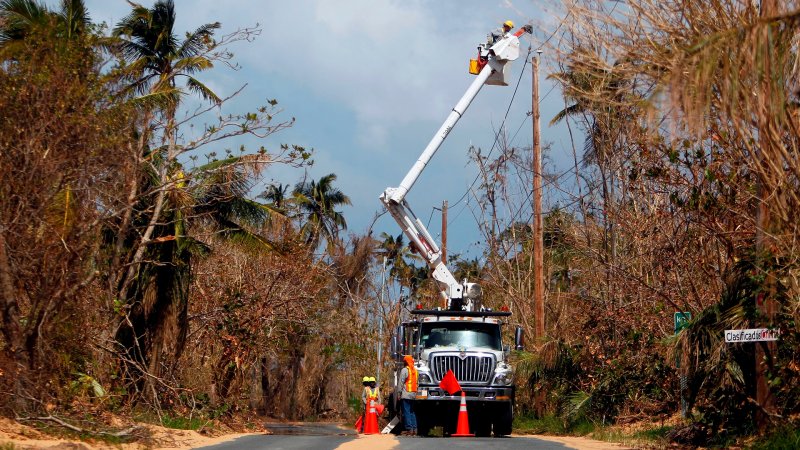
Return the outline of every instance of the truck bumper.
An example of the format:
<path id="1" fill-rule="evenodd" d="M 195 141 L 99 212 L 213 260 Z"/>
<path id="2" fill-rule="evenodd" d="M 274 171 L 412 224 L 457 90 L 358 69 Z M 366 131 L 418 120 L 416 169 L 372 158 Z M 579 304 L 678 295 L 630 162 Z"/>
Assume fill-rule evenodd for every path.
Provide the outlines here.
<path id="1" fill-rule="evenodd" d="M 494 402 L 513 402 L 515 397 L 515 386 L 476 387 L 464 386 L 463 390 L 467 401 Z M 418 390 L 416 399 L 418 402 L 429 401 L 449 401 L 460 402 L 461 394 L 451 395 L 444 391 L 436 385 L 426 386 L 421 385 Z"/>

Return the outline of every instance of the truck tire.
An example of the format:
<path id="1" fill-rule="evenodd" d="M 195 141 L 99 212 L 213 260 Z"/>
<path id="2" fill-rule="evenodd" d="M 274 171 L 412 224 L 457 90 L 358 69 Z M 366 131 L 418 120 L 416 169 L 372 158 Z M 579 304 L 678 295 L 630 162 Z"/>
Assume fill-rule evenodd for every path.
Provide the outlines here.
<path id="1" fill-rule="evenodd" d="M 474 430 L 472 431 L 476 437 L 490 437 L 492 429 L 492 423 L 484 418 L 482 418 L 475 426 Z"/>
<path id="2" fill-rule="evenodd" d="M 430 423 L 427 418 L 419 414 L 416 415 L 417 423 L 417 435 L 423 437 L 427 437 L 429 433 L 431 428 Z"/>
<path id="3" fill-rule="evenodd" d="M 494 436 L 498 437 L 510 435 L 512 433 L 513 413 L 513 405 L 509 405 L 499 410 L 493 423 Z"/>

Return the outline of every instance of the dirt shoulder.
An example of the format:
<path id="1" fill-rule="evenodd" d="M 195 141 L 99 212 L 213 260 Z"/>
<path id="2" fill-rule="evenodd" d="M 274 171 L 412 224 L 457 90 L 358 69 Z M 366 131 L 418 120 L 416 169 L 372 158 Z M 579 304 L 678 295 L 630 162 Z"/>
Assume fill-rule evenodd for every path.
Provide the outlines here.
<path id="1" fill-rule="evenodd" d="M 632 448 L 617 444 L 600 441 L 582 437 L 567 437 L 535 435 L 511 435 L 519 439 L 536 439 L 563 444 L 566 448 L 580 450 L 626 450 Z M 360 435 L 355 439 L 339 446 L 336 450 L 390 450 L 397 447 L 401 438 L 391 435 Z"/>
<path id="2" fill-rule="evenodd" d="M 106 441 L 98 439 L 91 439 L 82 440 L 64 437 L 59 437 L 44 433 L 35 428 L 7 418 L 0 418 L 0 447 L 9 446 L 15 450 L 39 449 L 62 450 L 110 450 L 171 449 L 182 450 L 221 443 L 254 433 L 229 433 L 216 436 L 207 436 L 191 430 L 183 430 L 171 429 L 149 424 L 139 424 L 134 426 L 131 432 L 136 441 L 129 443 L 120 443 L 113 440 Z"/>
<path id="3" fill-rule="evenodd" d="M 595 440 L 583 437 L 567 436 L 530 435 L 512 435 L 513 437 L 522 438 L 533 438 L 562 444 L 568 448 L 582 450 L 629 450 L 633 447 L 628 447 L 620 444 Z"/>
<path id="4" fill-rule="evenodd" d="M 131 432 L 134 442 L 124 443 L 94 439 L 81 440 L 76 438 L 60 437 L 45 433 L 34 427 L 6 418 L 0 418 L 0 449 L 10 444 L 14 450 L 42 449 L 57 450 L 122 450 L 167 449 L 181 450 L 213 445 L 233 440 L 239 437 L 264 433 L 225 433 L 215 436 L 209 436 L 190 430 L 171 429 L 150 424 L 136 424 Z M 595 440 L 583 437 L 534 435 L 512 435 L 516 438 L 523 439 L 533 438 L 562 444 L 568 448 L 583 450 L 620 450 L 632 448 L 623 445 Z M 340 450 L 389 450 L 396 447 L 399 441 L 395 435 L 360 435 L 355 439 L 339 447 Z"/>

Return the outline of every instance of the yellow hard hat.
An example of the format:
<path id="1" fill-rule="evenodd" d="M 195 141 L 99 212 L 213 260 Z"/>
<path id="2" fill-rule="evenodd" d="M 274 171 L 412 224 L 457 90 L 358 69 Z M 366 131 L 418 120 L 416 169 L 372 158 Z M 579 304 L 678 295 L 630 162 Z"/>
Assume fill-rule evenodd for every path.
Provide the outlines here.
<path id="1" fill-rule="evenodd" d="M 370 381 L 370 377 L 369 376 L 365 376 L 362 378 L 362 382 L 368 382 Z"/>
<path id="2" fill-rule="evenodd" d="M 369 381 L 372 382 L 376 382 L 376 377 L 369 377 Z"/>
<path id="3" fill-rule="evenodd" d="M 510 20 L 508 20 L 504 22 L 503 25 L 513 29 L 514 27 L 514 23 Z"/>

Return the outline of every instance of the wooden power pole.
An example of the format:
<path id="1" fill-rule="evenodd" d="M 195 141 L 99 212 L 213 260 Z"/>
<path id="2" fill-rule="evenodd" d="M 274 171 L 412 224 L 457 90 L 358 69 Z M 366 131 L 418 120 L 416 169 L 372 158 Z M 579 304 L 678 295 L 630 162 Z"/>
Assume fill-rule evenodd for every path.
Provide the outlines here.
<path id="1" fill-rule="evenodd" d="M 758 206 L 756 220 L 756 249 L 758 264 L 766 271 L 763 293 L 756 296 L 756 307 L 764 321 L 764 327 L 773 327 L 777 307 L 775 274 L 766 262 L 769 258 L 769 235 L 775 231 L 768 202 L 770 195 L 766 188 L 764 181 L 760 181 L 757 186 Z M 772 365 L 772 361 L 777 349 L 776 342 L 757 342 L 755 352 L 756 402 L 761 407 L 756 416 L 756 425 L 761 432 L 765 431 L 769 423 L 768 414 L 774 413 L 775 401 L 767 381 L 766 372 Z M 759 161 L 762 171 L 769 171 L 770 167 L 766 159 L 770 153 L 767 147 L 774 144 L 767 135 L 770 108 L 764 103 L 759 105 L 762 117 L 759 124 Z M 762 85 L 763 94 L 761 102 L 770 102 L 771 80 L 770 65 L 773 60 L 771 55 L 767 55 L 764 70 Z M 760 7 L 760 17 L 765 18 L 772 17 L 778 13 L 778 4 L 776 0 L 762 0 Z"/>
<path id="2" fill-rule="evenodd" d="M 533 201 L 533 220 L 532 239 L 534 266 L 534 338 L 536 345 L 541 345 L 545 335 L 544 301 L 543 252 L 542 209 L 542 198 L 540 128 L 539 93 L 539 58 L 542 50 L 537 50 L 537 56 L 532 58 L 533 83 L 532 88 L 533 149 L 532 162 L 533 189 L 532 193 Z M 534 407 L 538 417 L 544 417 L 545 394 L 542 390 L 534 394 Z"/>
<path id="3" fill-rule="evenodd" d="M 444 199 L 442 206 L 442 250 L 441 248 L 442 255 L 441 257 L 443 265 L 447 263 L 447 223 L 448 205 L 448 201 Z"/>
<path id="4" fill-rule="evenodd" d="M 538 55 L 532 58 L 533 83 L 532 90 L 533 145 L 532 169 L 533 173 L 533 231 L 534 285 L 534 305 L 535 339 L 538 344 L 545 336 L 544 300 L 543 249 L 542 204 L 542 178 L 540 132 L 539 89 L 539 60 L 542 50 L 537 50 Z"/>

